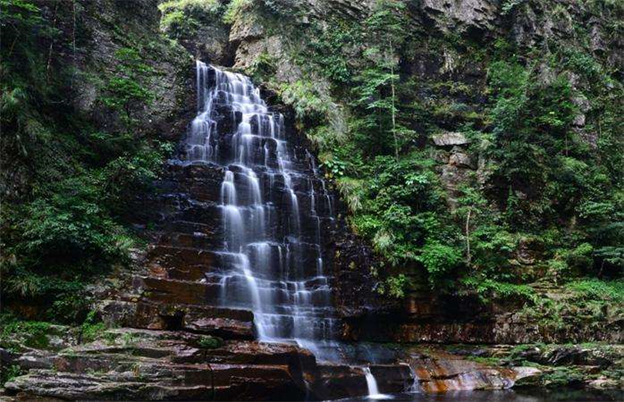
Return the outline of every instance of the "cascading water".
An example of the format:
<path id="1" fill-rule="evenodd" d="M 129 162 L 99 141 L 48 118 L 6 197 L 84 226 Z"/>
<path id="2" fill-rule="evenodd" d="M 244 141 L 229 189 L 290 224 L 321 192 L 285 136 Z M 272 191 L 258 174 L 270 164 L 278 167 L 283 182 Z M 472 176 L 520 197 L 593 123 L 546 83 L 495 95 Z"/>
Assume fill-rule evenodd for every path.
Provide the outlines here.
<path id="1" fill-rule="evenodd" d="M 324 270 L 323 248 L 324 228 L 333 221 L 333 203 L 311 155 L 289 144 L 285 135 L 283 115 L 270 111 L 260 96 L 259 90 L 243 75 L 220 70 L 197 61 L 198 113 L 192 124 L 186 143 L 186 158 L 188 163 L 211 163 L 221 166 L 224 172 L 221 186 L 220 203 L 223 238 L 222 248 L 216 252 L 219 257 L 218 268 L 206 276 L 206 280 L 219 284 L 221 291 L 220 301 L 225 307 L 250 308 L 254 313 L 258 340 L 273 342 L 296 342 L 322 359 L 332 359 L 335 320 L 330 298 L 331 294 L 329 279 Z"/>
<path id="2" fill-rule="evenodd" d="M 393 398 L 389 395 L 381 394 L 379 391 L 378 386 L 376 380 L 371 371 L 369 367 L 362 367 L 364 372 L 368 390 L 368 398 L 373 399 L 389 399 Z"/>

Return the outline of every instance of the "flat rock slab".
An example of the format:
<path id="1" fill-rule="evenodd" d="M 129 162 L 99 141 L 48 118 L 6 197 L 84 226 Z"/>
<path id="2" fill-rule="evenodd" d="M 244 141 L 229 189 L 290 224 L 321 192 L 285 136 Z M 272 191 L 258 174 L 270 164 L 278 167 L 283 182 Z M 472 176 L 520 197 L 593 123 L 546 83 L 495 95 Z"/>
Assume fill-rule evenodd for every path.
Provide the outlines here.
<path id="1" fill-rule="evenodd" d="M 450 147 L 458 145 L 460 146 L 469 144 L 470 142 L 462 133 L 456 132 L 444 132 L 446 133 L 439 134 L 433 137 L 433 140 L 436 146 L 445 147 Z"/>
<path id="2" fill-rule="evenodd" d="M 303 372 L 317 368 L 314 356 L 309 352 L 292 345 L 258 343 L 254 341 L 228 341 L 215 348 L 202 347 L 203 335 L 179 331 L 157 331 L 123 328 L 106 331 L 97 341 L 64 350 L 49 362 L 50 369 L 34 369 L 24 376 L 18 377 L 5 385 L 8 391 L 28 399 L 35 395 L 50 398 L 112 400 L 217 400 L 229 399 L 244 400 L 288 400 L 305 398 Z"/>
<path id="3" fill-rule="evenodd" d="M 207 306 L 150 302 L 137 299 L 136 301 L 129 300 L 125 301 L 111 300 L 102 302 L 100 309 L 106 321 L 124 326 L 143 329 L 162 330 L 180 330 L 217 336 L 229 339 L 254 339 L 253 313 L 247 310 L 223 308 Z"/>

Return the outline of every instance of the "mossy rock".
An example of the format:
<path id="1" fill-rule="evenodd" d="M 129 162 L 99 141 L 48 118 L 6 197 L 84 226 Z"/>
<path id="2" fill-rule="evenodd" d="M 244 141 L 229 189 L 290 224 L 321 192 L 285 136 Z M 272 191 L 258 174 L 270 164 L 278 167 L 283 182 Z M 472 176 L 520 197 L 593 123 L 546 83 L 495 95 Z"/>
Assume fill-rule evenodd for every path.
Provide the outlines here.
<path id="1" fill-rule="evenodd" d="M 222 338 L 210 336 L 201 336 L 198 342 L 199 347 L 203 349 L 216 349 L 222 346 L 223 346 L 224 342 Z"/>

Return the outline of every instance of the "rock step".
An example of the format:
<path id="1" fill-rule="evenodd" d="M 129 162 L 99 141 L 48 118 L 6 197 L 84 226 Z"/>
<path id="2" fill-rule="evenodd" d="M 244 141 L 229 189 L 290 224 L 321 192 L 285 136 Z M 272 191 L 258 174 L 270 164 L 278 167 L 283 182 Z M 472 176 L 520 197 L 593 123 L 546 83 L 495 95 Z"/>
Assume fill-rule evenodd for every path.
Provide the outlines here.
<path id="1" fill-rule="evenodd" d="M 363 396 L 366 392 L 366 381 L 362 368 L 339 365 L 319 365 L 311 353 L 294 345 L 241 340 L 214 344 L 205 344 L 203 335 L 182 331 L 166 331 L 120 328 L 108 330 L 98 336 L 96 341 L 83 345 L 70 347 L 55 355 L 38 357 L 40 364 L 31 364 L 32 370 L 26 375 L 17 377 L 5 385 L 9 393 L 19 393 L 20 399 L 27 400 L 35 396 L 42 397 L 81 400 L 301 400 L 307 399 L 321 400 Z M 414 380 L 407 365 L 373 365 L 371 370 L 378 380 L 380 392 L 391 393 L 404 391 Z"/>
<path id="2" fill-rule="evenodd" d="M 102 303 L 100 309 L 106 321 L 127 327 L 158 330 L 182 330 L 217 336 L 229 339 L 254 339 L 253 313 L 249 310 L 221 308 L 217 307 L 163 303 L 153 303 L 146 301 L 126 301 L 110 300 Z"/>
<path id="3" fill-rule="evenodd" d="M 196 248 L 166 245 L 158 245 L 147 254 L 149 273 L 155 278 L 194 281 L 199 281 L 207 277 L 217 276 L 237 270 L 241 263 L 240 255 L 233 253 L 222 252 Z M 251 263 L 261 256 L 260 252 L 262 247 L 267 253 L 270 260 L 269 269 L 262 273 L 258 273 L 259 277 L 274 278 L 281 276 L 286 263 L 290 264 L 292 277 L 301 280 L 310 280 L 318 275 L 319 251 L 316 245 L 305 242 L 281 244 L 271 242 L 267 243 L 250 244 L 248 247 Z M 289 256 L 289 261 L 284 257 Z"/>
<path id="4" fill-rule="evenodd" d="M 29 374 L 15 379 L 5 386 L 11 392 L 21 392 L 23 397 L 35 395 L 54 398 L 88 400 L 279 400 L 302 400 L 305 396 L 305 386 L 302 377 L 303 372 L 313 373 L 316 368 L 314 356 L 309 352 L 292 345 L 264 344 L 253 341 L 229 341 L 215 348 L 202 347 L 202 335 L 178 331 L 157 331 L 123 328 L 106 331 L 96 342 L 67 349 L 54 357 L 49 369 L 31 370 Z"/>
<path id="5" fill-rule="evenodd" d="M 171 232 L 188 234 L 195 235 L 200 235 L 209 236 L 214 235 L 214 226 L 203 223 L 191 221 L 177 220 L 168 223 L 165 229 Z"/>
<path id="6" fill-rule="evenodd" d="M 220 244 L 221 240 L 217 239 L 210 232 L 210 235 L 202 232 L 195 232 L 189 233 L 181 232 L 169 231 L 162 234 L 159 240 L 159 245 L 164 246 L 179 247 L 206 250 L 212 250 L 216 249 L 218 244 Z"/>
<path id="7" fill-rule="evenodd" d="M 306 397 L 301 387 L 293 381 L 293 377 L 287 366 L 205 365 L 180 367 L 167 364 L 146 367 L 139 364 L 132 370 L 123 372 L 110 372 L 98 374 L 85 374 L 61 372 L 54 370 L 35 370 L 6 384 L 7 390 L 22 393 L 27 399 L 29 395 L 44 397 L 80 400 L 165 400 L 169 401 L 208 400 L 302 400 Z"/>
<path id="8" fill-rule="evenodd" d="M 134 276 L 132 280 L 132 286 L 141 296 L 141 301 L 156 303 L 193 305 L 217 305 L 219 294 L 221 287 L 216 284 L 204 283 L 193 281 L 178 280 L 144 276 Z"/>
<path id="9" fill-rule="evenodd" d="M 206 272 L 210 272 L 210 267 L 214 265 L 217 258 L 215 253 L 211 251 L 197 248 L 183 247 L 164 245 L 158 245 L 149 251 L 146 258 L 150 262 L 147 266 L 151 266 L 154 276 L 159 277 L 166 277 L 177 278 L 166 273 L 171 269 L 176 269 L 180 277 L 179 279 L 198 280 L 202 278 Z M 167 268 L 165 272 L 154 267 L 162 267 Z M 185 272 L 189 276 L 184 276 Z"/>
<path id="10" fill-rule="evenodd" d="M 178 190 L 171 193 L 161 195 L 158 201 L 158 209 L 165 215 L 176 220 L 181 220 L 207 224 L 214 228 L 219 228 L 222 216 L 222 206 L 220 200 L 206 200 L 197 198 L 191 193 Z M 318 193 L 314 199 L 314 212 L 312 212 L 312 200 L 309 193 L 296 192 L 302 222 L 311 221 L 308 225 L 316 225 L 318 216 L 322 225 L 332 221 L 331 216 L 335 207 L 331 204 L 331 212 L 329 202 Z M 275 222 L 285 219 L 290 208 L 291 194 L 283 192 L 266 199 L 263 204 L 266 210 L 272 210 L 276 216 Z M 238 195 L 238 205 L 243 213 L 253 208 L 253 203 L 246 198 L 250 193 L 246 191 Z M 219 188 L 211 191 L 219 194 Z"/>

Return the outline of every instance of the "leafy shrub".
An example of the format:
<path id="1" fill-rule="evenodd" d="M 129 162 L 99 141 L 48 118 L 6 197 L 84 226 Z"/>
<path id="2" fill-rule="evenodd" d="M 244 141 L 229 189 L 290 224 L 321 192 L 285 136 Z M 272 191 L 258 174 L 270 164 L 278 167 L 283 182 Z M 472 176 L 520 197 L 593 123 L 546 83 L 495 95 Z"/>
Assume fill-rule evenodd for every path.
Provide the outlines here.
<path id="1" fill-rule="evenodd" d="M 227 7 L 223 15 L 223 21 L 228 24 L 233 24 L 238 16 L 240 14 L 247 8 L 253 4 L 253 0 L 231 0 L 227 5 Z"/>
<path id="2" fill-rule="evenodd" d="M 208 349 L 215 349 L 220 347 L 223 345 L 223 341 L 221 338 L 210 336 L 201 336 L 201 337 L 198 342 L 198 343 L 201 348 Z"/>
<path id="3" fill-rule="evenodd" d="M 97 320 L 97 311 L 90 311 L 85 320 L 81 326 L 81 342 L 86 343 L 92 342 L 98 338 L 102 334 L 103 334 L 107 327 L 105 323 Z"/>
<path id="4" fill-rule="evenodd" d="M 4 387 L 4 384 L 23 374 L 23 372 L 19 365 L 12 365 L 4 364 L 0 366 L 0 386 Z"/>
<path id="5" fill-rule="evenodd" d="M 134 242 L 124 219 L 136 194 L 149 188 L 149 184 L 157 175 L 162 161 L 172 147 L 149 139 L 136 127 L 136 117 L 154 98 L 148 86 L 155 71 L 146 61 L 144 50 L 131 37 L 114 53 L 118 63 L 111 77 L 92 77 L 100 85 L 97 99 L 103 107 L 121 118 L 106 128 L 75 109 L 76 88 L 71 80 L 76 78 L 75 63 L 67 63 L 66 55 L 84 45 L 82 37 L 61 34 L 54 26 L 70 26 L 76 16 L 60 7 L 52 20 L 40 4 L 16 0 L 1 1 L 3 17 L 1 25 L 3 39 L 15 43 L 13 47 L 2 47 L 1 121 L 3 129 L 2 144 L 2 192 L 11 196 L 3 199 L 1 231 L 3 253 L 0 259 L 2 302 L 36 313 L 37 317 L 63 322 L 81 322 L 87 310 L 86 285 L 95 276 L 103 274 L 113 265 L 127 263 L 127 250 Z"/>
<path id="6" fill-rule="evenodd" d="M 318 91 L 311 82 L 299 80 L 291 84 L 284 85 L 281 90 L 281 96 L 283 101 L 294 108 L 297 118 L 308 123 L 309 125 L 313 125 L 323 120 L 327 112 L 327 101 L 323 100 Z"/>
<path id="7" fill-rule="evenodd" d="M 462 264 L 463 260 L 462 256 L 457 248 L 435 241 L 433 242 L 429 242 L 422 248 L 418 259 L 424 266 L 429 274 L 429 280 L 433 283 L 441 282 L 442 279 L 452 277 L 451 271 L 455 270 Z"/>
<path id="8" fill-rule="evenodd" d="M 584 280 L 574 281 L 567 284 L 566 288 L 572 291 L 576 294 L 576 297 L 591 300 L 607 300 L 620 305 L 624 304 L 624 280 L 604 281 L 597 279 L 586 279 Z"/>
<path id="9" fill-rule="evenodd" d="M 403 274 L 400 274 L 396 276 L 391 276 L 386 279 L 384 286 L 381 287 L 379 293 L 388 295 L 395 298 L 402 298 L 405 296 L 405 292 L 410 283 L 408 277 Z"/>
<path id="10" fill-rule="evenodd" d="M 550 388 L 562 387 L 563 386 L 572 387 L 576 386 L 580 387 L 583 383 L 585 378 L 583 374 L 577 371 L 573 368 L 563 367 L 558 367 L 543 375 L 542 381 L 544 385 Z"/>
<path id="11" fill-rule="evenodd" d="M 3 327 L 0 333 L 0 343 L 3 347 L 7 347 L 13 349 L 22 345 L 30 348 L 41 349 L 47 348 L 50 344 L 48 336 L 51 326 L 49 322 L 25 321 L 18 321 L 3 315 L 2 320 Z"/>
<path id="12" fill-rule="evenodd" d="M 536 293 L 532 287 L 528 285 L 503 282 L 477 276 L 468 276 L 461 280 L 466 289 L 474 290 L 481 301 L 486 302 L 493 300 L 514 300 L 518 302 L 529 302 L 534 303 L 537 299 Z"/>
<path id="13" fill-rule="evenodd" d="M 115 75 L 109 79 L 103 89 L 103 93 L 100 97 L 100 101 L 106 106 L 111 109 L 118 112 L 123 112 L 122 119 L 128 129 L 134 126 L 133 114 L 149 104 L 153 101 L 154 95 L 147 87 L 147 83 L 150 76 L 154 71 L 151 67 L 144 63 L 142 58 L 138 50 L 133 48 L 121 48 L 116 51 L 115 55 L 118 59 L 120 63 L 116 67 L 117 70 Z"/>
<path id="14" fill-rule="evenodd" d="M 223 11 L 223 7 L 220 1 L 216 0 L 170 0 L 162 3 L 158 6 L 162 14 L 160 26 L 162 30 L 174 38 L 183 38 L 192 35 L 200 27 L 202 23 L 209 23 L 211 19 L 218 18 Z"/>

